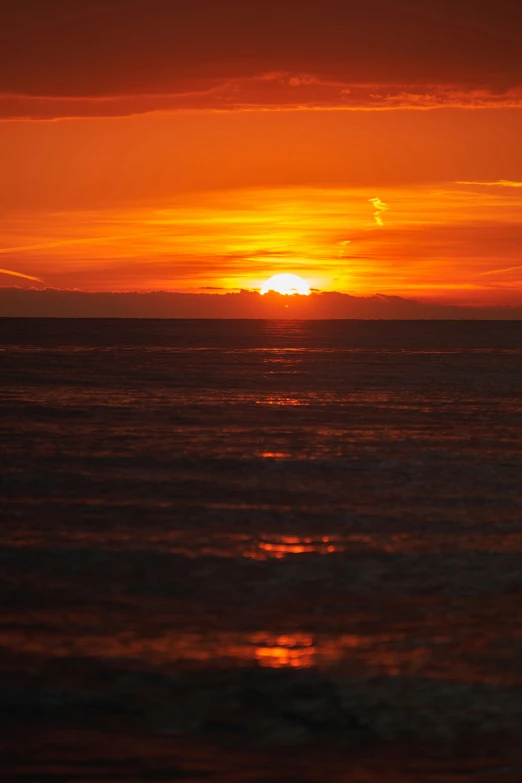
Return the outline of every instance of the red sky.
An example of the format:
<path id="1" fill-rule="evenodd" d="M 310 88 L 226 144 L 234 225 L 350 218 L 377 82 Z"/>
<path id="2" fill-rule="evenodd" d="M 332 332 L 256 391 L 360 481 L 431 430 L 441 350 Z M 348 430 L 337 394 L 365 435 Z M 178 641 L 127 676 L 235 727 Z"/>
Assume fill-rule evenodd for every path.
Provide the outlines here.
<path id="1" fill-rule="evenodd" d="M 201 0 L 96 0 L 85 6 L 60 0 L 4 0 L 0 10 L 0 284 L 100 291 L 190 290 L 259 288 L 265 279 L 278 272 L 300 273 L 314 287 L 365 296 L 377 293 L 464 304 L 522 304 L 522 57 L 519 32 L 522 27 L 522 4 L 510 0 L 415 3 L 409 0 L 264 2 Z"/>

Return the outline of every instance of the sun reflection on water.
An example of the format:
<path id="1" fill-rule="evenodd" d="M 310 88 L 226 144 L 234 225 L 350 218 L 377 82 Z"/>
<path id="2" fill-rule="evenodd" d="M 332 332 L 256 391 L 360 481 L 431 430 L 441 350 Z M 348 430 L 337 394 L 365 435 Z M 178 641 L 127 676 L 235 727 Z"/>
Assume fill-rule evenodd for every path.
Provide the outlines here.
<path id="1" fill-rule="evenodd" d="M 255 657 L 260 666 L 272 668 L 283 668 L 287 667 L 298 668 L 314 667 L 317 650 L 312 637 L 304 634 L 273 636 L 262 634 L 255 634 L 251 639 L 253 644 L 258 645 L 255 650 Z"/>
<path id="2" fill-rule="evenodd" d="M 270 558 L 281 559 L 289 555 L 310 554 L 319 554 L 323 555 L 345 550 L 341 543 L 328 537 L 317 538 L 290 536 L 276 536 L 278 537 L 265 538 L 258 541 L 255 548 L 245 550 L 244 556 L 248 558 L 262 560 Z"/>
<path id="3" fill-rule="evenodd" d="M 492 624 L 487 635 L 478 640 L 475 633 L 463 636 L 453 635 L 444 622 L 436 619 L 414 632 L 400 623 L 386 631 L 341 633 L 334 631 L 288 630 L 229 631 L 214 629 L 201 630 L 165 627 L 144 635 L 136 631 L 98 627 L 92 610 L 77 611 L 62 617 L 47 613 L 35 613 L 31 628 L 14 611 L 9 618 L 9 628 L 0 629 L 0 644 L 4 650 L 16 655 L 24 654 L 43 656 L 47 658 L 91 658 L 134 662 L 141 659 L 154 666 L 163 665 L 192 669 L 210 665 L 221 668 L 252 666 L 295 669 L 316 668 L 323 670 L 333 669 L 357 676 L 415 676 L 465 682 L 521 684 L 519 673 L 509 666 L 513 652 L 507 649 L 501 652 L 498 646 L 498 628 Z M 501 666 L 492 671 L 490 666 L 493 655 Z"/>

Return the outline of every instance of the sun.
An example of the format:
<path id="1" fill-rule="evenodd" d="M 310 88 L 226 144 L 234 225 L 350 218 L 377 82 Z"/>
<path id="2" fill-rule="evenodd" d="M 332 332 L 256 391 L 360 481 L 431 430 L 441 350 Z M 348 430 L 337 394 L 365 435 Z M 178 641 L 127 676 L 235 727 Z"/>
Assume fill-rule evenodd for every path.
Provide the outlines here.
<path id="1" fill-rule="evenodd" d="M 292 295 L 296 294 L 309 296 L 311 292 L 309 285 L 304 279 L 294 274 L 278 274 L 273 276 L 264 283 L 260 291 L 262 296 L 270 291 L 274 291 L 283 295 Z"/>

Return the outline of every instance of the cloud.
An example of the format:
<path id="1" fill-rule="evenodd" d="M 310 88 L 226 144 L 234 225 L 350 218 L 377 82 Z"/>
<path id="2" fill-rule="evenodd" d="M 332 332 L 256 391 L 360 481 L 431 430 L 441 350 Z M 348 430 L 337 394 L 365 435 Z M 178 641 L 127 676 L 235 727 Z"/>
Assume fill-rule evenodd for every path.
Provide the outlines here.
<path id="1" fill-rule="evenodd" d="M 495 187 L 518 188 L 522 188 L 522 182 L 501 179 L 496 181 L 457 181 L 457 183 L 455 184 L 464 185 L 482 186 L 489 187 Z"/>
<path id="2" fill-rule="evenodd" d="M 342 240 L 338 242 L 339 247 L 338 256 L 339 258 L 343 258 L 345 255 L 346 250 L 349 244 L 351 244 L 351 240 Z"/>
<path id="3" fill-rule="evenodd" d="M 41 278 L 37 277 L 10 270 L 0 269 L 0 274 L 3 274 L 17 277 L 26 279 L 31 281 L 40 282 L 45 282 Z"/>
<path id="4" fill-rule="evenodd" d="M 461 86 L 440 84 L 420 85 L 397 85 L 386 83 L 355 84 L 328 80 L 319 76 L 290 77 L 288 73 L 260 73 L 251 76 L 217 80 L 210 76 L 198 79 L 196 84 L 179 84 L 176 90 L 168 92 L 141 92 L 92 96 L 72 95 L 66 96 L 40 95 L 0 92 L 0 120 L 46 120 L 88 118 L 114 118 L 162 112 L 197 111 L 246 111 L 315 110 L 319 109 L 352 111 L 431 110 L 446 108 L 488 109 L 522 108 L 522 86 L 506 90 L 472 89 Z"/>
<path id="5" fill-rule="evenodd" d="M 83 116 L 117 116 L 154 111 L 221 107 L 232 109 L 259 107 L 434 108 L 447 105 L 481 107 L 522 105 L 522 63 L 518 31 L 522 25 L 522 4 L 511 0 L 443 0 L 421 4 L 416 0 L 373 0 L 372 4 L 323 0 L 220 0 L 131 0 L 93 0 L 81 9 L 66 0 L 3 0 L 0 13 L 0 116 L 44 119 Z"/>
<path id="6" fill-rule="evenodd" d="M 488 271 L 477 274 L 476 277 L 491 276 L 499 274 L 503 274 L 511 272 L 518 271 L 522 270 L 522 266 L 518 265 L 519 266 L 513 266 L 505 268 L 489 270 Z"/>
<path id="7" fill-rule="evenodd" d="M 93 243 L 106 242 L 117 240 L 126 240 L 136 238 L 140 238 L 142 234 L 135 234 L 115 235 L 108 235 L 96 237 L 91 237 L 71 239 L 66 239 L 48 242 L 18 246 L 0 248 L 0 254 L 5 254 L 24 253 L 28 251 L 43 250 Z M 14 272 L 10 274 L 18 274 Z"/>
<path id="8" fill-rule="evenodd" d="M 114 293 L 90 293 L 70 290 L 42 289 L 0 288 L 0 316 L 70 317 L 201 318 L 269 318 L 326 319 L 451 319 L 522 320 L 522 307 L 472 307 L 427 303 L 401 297 L 378 294 L 370 296 L 353 296 L 335 292 L 313 293 L 309 296 L 286 297 L 272 292 L 262 296 L 256 292 L 242 291 L 238 293 L 213 294 L 171 293 L 165 291 Z"/>
<path id="9" fill-rule="evenodd" d="M 294 76 L 289 79 L 288 86 L 295 87 L 308 86 L 312 84 L 320 84 L 319 80 L 311 76 Z"/>
<path id="10" fill-rule="evenodd" d="M 389 211 L 389 206 L 379 198 L 372 198 L 368 201 L 373 204 L 375 209 L 374 218 L 377 224 L 382 227 L 384 224 L 382 217 L 381 217 L 383 213 Z"/>

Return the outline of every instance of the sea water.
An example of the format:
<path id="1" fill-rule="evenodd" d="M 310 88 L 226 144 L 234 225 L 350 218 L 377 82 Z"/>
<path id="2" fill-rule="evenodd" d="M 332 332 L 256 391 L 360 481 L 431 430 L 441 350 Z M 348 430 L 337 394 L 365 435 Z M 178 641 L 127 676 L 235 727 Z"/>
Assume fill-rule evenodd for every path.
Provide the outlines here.
<path id="1" fill-rule="evenodd" d="M 43 780 L 46 774 L 85 780 L 176 780 L 176 774 L 195 780 L 412 780 L 520 780 L 522 769 L 513 759 L 522 722 L 522 322 L 193 321 L 6 319 L 0 321 L 2 512 L 0 535 L 2 602 L 0 621 L 1 674 L 5 717 L 14 738 L 5 749 L 8 768 L 16 779 Z M 378 765 L 399 747 L 401 762 Z M 325 745 L 342 756 L 320 761 Z M 480 752 L 489 742 L 493 750 L 485 762 Z M 302 747 L 312 754 L 302 767 Z"/>

